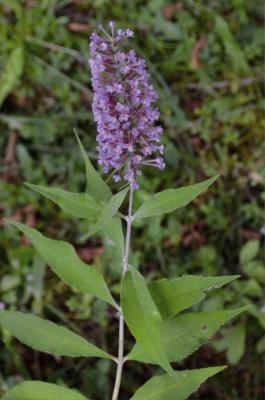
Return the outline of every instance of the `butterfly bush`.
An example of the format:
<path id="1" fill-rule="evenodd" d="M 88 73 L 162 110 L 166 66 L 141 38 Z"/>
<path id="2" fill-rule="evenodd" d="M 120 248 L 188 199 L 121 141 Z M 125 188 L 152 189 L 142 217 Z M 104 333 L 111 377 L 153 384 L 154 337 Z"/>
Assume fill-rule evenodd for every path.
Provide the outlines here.
<path id="1" fill-rule="evenodd" d="M 128 181 L 134 188 L 138 188 L 137 176 L 142 174 L 141 169 L 143 165 L 155 166 L 162 170 L 166 165 L 161 155 L 163 151 L 163 146 L 160 142 L 162 131 L 162 127 L 156 124 L 160 114 L 155 105 L 158 97 L 149 81 L 149 75 L 146 69 L 145 61 L 137 56 L 134 50 L 124 51 L 121 47 L 135 34 L 130 30 L 116 30 L 114 25 L 111 21 L 109 32 L 101 28 L 101 33 L 94 32 L 91 37 L 89 64 L 92 72 L 92 84 L 94 92 L 93 105 L 94 118 L 97 124 L 98 133 L 97 137 L 99 157 L 99 162 L 103 167 L 104 172 L 115 171 L 113 178 L 116 182 L 123 180 Z"/>
<path id="2" fill-rule="evenodd" d="M 152 281 L 148 280 L 131 264 L 131 240 L 134 221 L 166 214 L 187 205 L 216 180 L 218 175 L 197 184 L 162 191 L 150 196 L 136 210 L 134 203 L 134 190 L 138 188 L 137 177 L 142 171 L 142 166 L 149 165 L 163 169 L 165 165 L 162 155 L 163 147 L 160 143 L 162 128 L 156 124 L 160 114 L 155 107 L 157 96 L 149 80 L 144 61 L 136 56 L 134 51 L 124 51 L 120 49 L 133 34 L 131 30 L 115 30 L 114 23 L 109 23 L 109 32 L 101 28 L 100 33 L 93 33 L 91 40 L 91 56 L 90 61 L 94 93 L 93 110 L 98 130 L 98 143 L 99 161 L 105 172 L 112 172 L 115 181 L 129 182 L 126 187 L 114 194 L 92 165 L 78 136 L 77 138 L 86 167 L 87 193 L 75 193 L 28 183 L 28 187 L 50 199 L 70 215 L 87 220 L 90 229 L 81 241 L 100 231 L 111 240 L 116 252 L 115 262 L 120 266 L 121 280 L 119 301 L 114 298 L 101 271 L 92 265 L 88 266 L 79 258 L 72 245 L 65 241 L 48 238 L 35 229 L 14 220 L 9 220 L 10 224 L 20 230 L 32 243 L 36 250 L 59 278 L 79 292 L 89 294 L 106 303 L 115 310 L 113 317 L 118 319 L 117 330 L 118 348 L 115 355 L 110 353 L 108 348 L 102 349 L 71 330 L 34 315 L 6 309 L 6 305 L 0 301 L 0 325 L 23 343 L 37 350 L 59 357 L 100 357 L 116 363 L 116 372 L 113 382 L 112 400 L 124 399 L 120 393 L 123 382 L 123 368 L 127 360 L 159 365 L 165 372 L 148 380 L 131 395 L 130 400 L 141 400 L 145 399 L 164 400 L 187 399 L 207 379 L 223 370 L 224 366 L 184 370 L 173 369 L 172 363 L 182 361 L 208 340 L 222 324 L 244 311 L 247 307 L 209 312 L 185 312 L 185 310 L 203 299 L 208 291 L 233 281 L 239 276 L 215 277 L 203 277 L 188 275 L 169 280 L 164 278 Z M 48 399 L 52 400 L 65 399 L 88 400 L 84 395 L 63 386 L 37 381 L 25 381 L 7 391 L 2 400 Z M 135 339 L 134 345 L 128 354 L 125 339 L 125 325 Z M 128 212 L 125 217 L 119 210 L 128 194 Z"/>

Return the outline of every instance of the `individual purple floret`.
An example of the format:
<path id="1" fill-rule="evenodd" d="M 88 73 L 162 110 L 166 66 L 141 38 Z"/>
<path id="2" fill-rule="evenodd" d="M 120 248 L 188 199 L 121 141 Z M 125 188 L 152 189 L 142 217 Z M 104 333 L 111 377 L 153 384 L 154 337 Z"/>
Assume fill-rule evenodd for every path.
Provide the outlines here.
<path id="1" fill-rule="evenodd" d="M 123 179 L 133 185 L 133 188 L 139 188 L 135 178 L 141 174 L 141 165 L 149 165 L 162 169 L 166 166 L 162 157 L 154 154 L 163 154 L 163 146 L 160 142 L 163 127 L 154 125 L 159 117 L 159 110 L 153 106 L 158 97 L 149 81 L 149 75 L 146 69 L 145 61 L 137 56 L 134 50 L 125 52 L 120 49 L 121 45 L 134 35 L 131 30 L 115 30 L 114 23 L 110 22 L 110 32 L 105 31 L 101 26 L 102 35 L 94 32 L 91 37 L 89 65 L 90 63 L 92 74 L 92 84 L 94 92 L 93 105 L 93 111 L 98 131 L 97 139 L 98 143 L 97 149 L 99 153 L 99 162 L 103 167 L 104 172 L 115 171 L 113 179 L 117 182 Z"/>

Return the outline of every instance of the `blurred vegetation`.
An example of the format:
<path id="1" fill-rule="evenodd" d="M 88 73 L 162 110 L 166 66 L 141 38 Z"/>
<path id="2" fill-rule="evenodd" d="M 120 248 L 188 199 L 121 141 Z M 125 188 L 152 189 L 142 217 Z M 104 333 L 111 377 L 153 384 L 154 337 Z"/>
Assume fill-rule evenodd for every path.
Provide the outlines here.
<path id="1" fill-rule="evenodd" d="M 83 221 L 71 220 L 54 205 L 24 187 L 22 181 L 57 186 L 74 191 L 83 190 L 85 181 L 81 157 L 73 135 L 73 126 L 77 127 L 90 157 L 96 160 L 95 145 L 96 128 L 91 115 L 92 92 L 87 62 L 89 35 L 97 25 L 113 19 L 122 27 L 128 27 L 136 31 L 133 45 L 140 55 L 147 59 L 152 80 L 160 96 L 161 122 L 164 126 L 167 168 L 163 173 L 147 169 L 141 181 L 142 190 L 137 193 L 137 203 L 150 193 L 166 188 L 197 182 L 218 172 L 222 175 L 217 184 L 187 208 L 164 218 L 138 224 L 134 239 L 134 262 L 150 279 L 164 273 L 171 277 L 187 273 L 210 275 L 241 274 L 242 279 L 216 292 L 199 306 L 205 310 L 219 309 L 226 305 L 234 307 L 244 304 L 253 304 L 248 313 L 226 328 L 206 346 L 177 367 L 198 367 L 226 363 L 232 365 L 225 372 L 208 382 L 192 399 L 261 400 L 264 395 L 265 307 L 264 288 L 265 284 L 264 215 L 265 187 L 265 135 L 263 90 L 264 22 L 264 3 L 260 0 L 186 0 L 175 2 L 164 0 L 14 0 L 10 1 L 0 0 L 0 160 L 0 212 L 36 227 L 51 236 L 72 241 L 83 259 L 103 270 L 115 293 L 120 268 L 111 249 L 99 237 L 82 245 L 78 241 L 79 233 L 88 227 Z M 89 296 L 73 292 L 59 281 L 46 267 L 27 242 L 12 230 L 2 229 L 0 235 L 0 308 L 29 310 L 61 322 L 114 352 L 117 348 L 117 326 L 105 305 Z M 94 399 L 109 399 L 114 373 L 107 360 L 91 361 L 61 359 L 35 353 L 11 338 L 7 331 L 2 331 L 0 345 L 0 392 L 23 379 L 32 378 L 73 385 Z M 127 398 L 139 384 L 149 377 L 153 369 L 128 365 L 122 398 Z"/>

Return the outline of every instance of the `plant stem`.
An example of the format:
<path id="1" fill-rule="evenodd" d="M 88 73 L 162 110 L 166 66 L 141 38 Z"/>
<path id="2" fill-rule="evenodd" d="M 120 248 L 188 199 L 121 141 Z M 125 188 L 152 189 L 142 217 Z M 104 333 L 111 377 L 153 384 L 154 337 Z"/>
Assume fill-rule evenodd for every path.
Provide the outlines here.
<path id="1" fill-rule="evenodd" d="M 117 400 L 118 398 L 121 382 L 122 373 L 123 369 L 123 365 L 125 361 L 124 356 L 124 317 L 121 309 L 120 308 L 119 317 L 119 343 L 117 363 L 117 368 L 114 388 L 113 391 L 112 400 Z M 127 228 L 125 246 L 124 256 L 123 263 L 123 270 L 122 275 L 123 277 L 128 270 L 128 265 L 130 245 L 131 238 L 132 218 L 133 194 L 133 188 L 131 185 L 130 189 L 129 200 L 128 215 L 126 218 L 127 224 Z"/>
<path id="2" fill-rule="evenodd" d="M 126 219 L 127 221 L 127 231 L 126 236 L 125 251 L 123 263 L 123 277 L 128 270 L 128 264 L 130 245 L 131 236 L 132 218 L 133 196 L 133 189 L 131 185 L 129 195 L 129 200 L 128 215 Z"/>

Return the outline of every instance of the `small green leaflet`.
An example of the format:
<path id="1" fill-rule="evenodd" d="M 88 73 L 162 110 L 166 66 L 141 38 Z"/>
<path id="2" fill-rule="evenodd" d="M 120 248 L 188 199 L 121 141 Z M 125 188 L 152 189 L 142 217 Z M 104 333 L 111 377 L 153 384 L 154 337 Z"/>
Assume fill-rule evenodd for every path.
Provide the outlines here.
<path id="1" fill-rule="evenodd" d="M 189 313 L 168 319 L 162 321 L 162 338 L 164 347 L 168 358 L 170 362 L 179 362 L 194 352 L 214 335 L 222 325 L 241 313 L 249 307 L 247 306 L 231 310 L 194 313 Z M 137 343 L 127 357 L 128 359 L 147 363 L 152 363 L 152 357 L 142 350 L 141 346 Z"/>
<path id="2" fill-rule="evenodd" d="M 124 200 L 129 189 L 130 188 L 125 188 L 112 197 L 109 202 L 105 205 L 97 221 L 93 227 L 92 225 L 92 227 L 88 233 L 83 236 L 82 236 L 81 240 L 85 240 L 86 239 L 93 234 L 94 234 L 98 231 L 103 229 L 111 220 L 115 215 L 122 204 Z"/>
<path id="3" fill-rule="evenodd" d="M 134 219 L 144 218 L 167 213 L 185 206 L 189 203 L 195 198 L 204 190 L 208 188 L 213 182 L 215 182 L 219 175 L 214 176 L 214 177 L 202 182 L 196 184 L 183 187 L 176 189 L 168 189 L 157 193 L 145 200 L 138 210 L 135 212 Z"/>
<path id="4" fill-rule="evenodd" d="M 161 333 L 161 317 L 149 293 L 145 280 L 139 272 L 132 268 L 130 271 L 126 272 L 122 282 L 122 289 L 121 294 L 122 304 L 122 308 L 126 322 L 132 334 L 141 346 L 149 355 L 152 358 L 153 362 L 159 365 L 172 376 L 174 373 L 167 358 L 163 344 Z"/>
<path id="5" fill-rule="evenodd" d="M 107 202 L 111 199 L 112 195 L 111 190 L 93 166 L 86 152 L 78 135 L 76 130 L 74 129 L 75 134 L 85 163 L 86 174 L 87 184 L 87 191 L 90 195 L 96 199 L 101 200 Z"/>
<path id="6" fill-rule="evenodd" d="M 168 280 L 165 278 L 151 282 L 148 287 L 152 297 L 163 318 L 167 318 L 173 316 L 199 302 L 205 298 L 207 291 L 217 288 L 219 288 L 228 283 L 240 277 L 239 275 L 235 275 L 219 277 L 207 277 L 188 275 L 183 276 L 172 280 Z"/>
<path id="7" fill-rule="evenodd" d="M 95 221 L 102 211 L 103 207 L 103 203 L 97 201 L 92 197 L 85 193 L 76 193 L 68 192 L 58 188 L 47 187 L 39 185 L 34 185 L 29 183 L 25 183 L 27 187 L 43 195 L 54 202 L 65 211 L 71 215 L 80 218 L 84 218 L 93 221 Z"/>
<path id="8" fill-rule="evenodd" d="M 179 371 L 174 371 L 174 378 L 166 374 L 161 376 L 153 377 L 148 381 L 139 389 L 136 392 L 129 400 L 185 400 L 200 387 L 200 385 L 210 377 L 220 372 L 227 367 L 223 366 L 220 367 L 214 367 L 191 370 Z"/>
<path id="9" fill-rule="evenodd" d="M 86 398 L 75 390 L 69 389 L 65 387 L 47 383 L 39 381 L 26 381 L 10 389 L 0 400 L 60 400 L 89 400 Z"/>
<path id="10" fill-rule="evenodd" d="M 0 313 L 0 325 L 9 330 L 13 336 L 14 336 L 23 343 L 36 350 L 57 356 L 57 355 L 73 357 L 101 357 L 109 359 L 112 359 L 112 356 L 85 340 L 85 339 L 64 327 L 59 326 L 50 321 L 42 319 L 32 314 L 27 314 L 16 311 L 8 311 L 2 310 Z"/>
<path id="11" fill-rule="evenodd" d="M 232 328 L 227 338 L 228 343 L 227 350 L 227 359 L 230 364 L 234 365 L 238 363 L 243 355 L 245 351 L 246 341 L 246 327 L 244 322 L 240 322 Z"/>
<path id="12" fill-rule="evenodd" d="M 86 264 L 78 257 L 72 245 L 66 242 L 52 239 L 46 237 L 36 230 L 25 225 L 9 219 L 8 222 L 16 227 L 26 235 L 31 241 L 33 245 L 39 253 L 56 274 L 65 282 L 71 286 L 83 292 L 91 294 L 107 302 L 115 307 L 116 304 L 110 293 L 102 274 L 93 267 Z"/>
<path id="13" fill-rule="evenodd" d="M 240 251 L 240 263 L 241 265 L 246 264 L 254 260 L 256 256 L 257 256 L 259 251 L 260 243 L 258 240 L 248 240 L 243 246 Z"/>
<path id="14" fill-rule="evenodd" d="M 24 50 L 22 46 L 20 46 L 13 49 L 8 59 L 0 78 L 0 107 L 4 100 L 9 93 L 14 89 L 17 84 L 20 77 L 23 71 L 24 65 Z"/>

